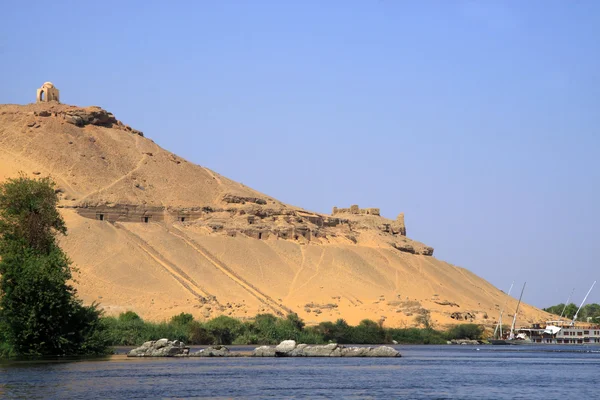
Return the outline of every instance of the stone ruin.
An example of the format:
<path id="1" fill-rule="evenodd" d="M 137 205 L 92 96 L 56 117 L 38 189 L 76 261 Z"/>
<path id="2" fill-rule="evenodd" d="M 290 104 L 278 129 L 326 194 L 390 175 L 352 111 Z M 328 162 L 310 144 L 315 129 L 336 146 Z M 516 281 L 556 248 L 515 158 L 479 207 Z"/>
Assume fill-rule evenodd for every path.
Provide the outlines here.
<path id="1" fill-rule="evenodd" d="M 397 217 L 396 220 L 396 224 L 401 227 L 400 230 L 401 230 L 400 234 L 403 236 L 406 236 L 406 229 L 404 213 L 400 213 Z"/>
<path id="2" fill-rule="evenodd" d="M 59 102 L 59 90 L 50 82 L 45 82 L 41 88 L 37 89 L 36 102 L 48 102 L 52 101 Z"/>
<path id="3" fill-rule="evenodd" d="M 351 205 L 351 208 L 343 208 L 333 207 L 332 215 L 344 214 L 363 215 L 371 215 L 380 216 L 380 208 L 368 208 L 362 209 L 357 205 Z"/>
<path id="4" fill-rule="evenodd" d="M 223 202 L 228 205 L 222 208 L 210 206 L 187 208 L 150 207 L 130 204 L 106 205 L 84 205 L 70 206 L 82 217 L 113 223 L 118 222 L 158 223 L 163 222 L 176 222 L 183 223 L 194 222 L 197 226 L 206 228 L 210 233 L 225 235 L 233 237 L 240 235 L 260 240 L 279 239 L 308 243 L 314 241 L 328 240 L 329 237 L 344 237 L 355 244 L 362 231 L 373 229 L 388 236 L 390 246 L 401 252 L 429 256 L 433 255 L 434 249 L 421 243 L 406 238 L 406 230 L 403 213 L 399 214 L 396 220 L 391 221 L 384 218 L 368 218 L 366 222 L 362 218 L 350 219 L 314 214 L 301 210 L 265 206 L 266 200 L 256 197 L 242 197 L 228 194 L 223 197 Z M 370 208 L 363 213 L 356 207 L 352 210 L 359 210 L 357 215 L 376 215 Z M 239 206 L 245 203 L 245 207 Z"/>

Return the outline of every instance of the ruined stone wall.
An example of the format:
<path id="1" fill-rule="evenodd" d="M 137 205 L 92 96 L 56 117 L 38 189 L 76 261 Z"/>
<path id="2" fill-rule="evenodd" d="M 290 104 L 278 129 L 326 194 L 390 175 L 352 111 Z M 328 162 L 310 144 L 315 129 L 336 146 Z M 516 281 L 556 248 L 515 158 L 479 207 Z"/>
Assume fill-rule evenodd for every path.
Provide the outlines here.
<path id="1" fill-rule="evenodd" d="M 357 205 L 353 205 L 349 208 L 343 208 L 333 207 L 332 215 L 344 214 L 363 215 L 371 215 L 380 216 L 380 208 L 366 208 L 362 209 Z"/>
<path id="2" fill-rule="evenodd" d="M 405 224 L 404 213 L 400 213 L 397 217 L 395 222 L 391 225 L 392 229 L 396 229 L 400 235 L 405 236 L 406 236 L 406 228 Z"/>

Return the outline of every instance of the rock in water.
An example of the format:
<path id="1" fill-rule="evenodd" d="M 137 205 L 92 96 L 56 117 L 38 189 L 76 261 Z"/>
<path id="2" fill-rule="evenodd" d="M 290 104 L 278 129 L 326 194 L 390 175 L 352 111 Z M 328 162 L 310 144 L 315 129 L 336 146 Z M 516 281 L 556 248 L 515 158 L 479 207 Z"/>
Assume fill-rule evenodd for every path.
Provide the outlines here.
<path id="1" fill-rule="evenodd" d="M 192 357 L 225 357 L 230 356 L 230 350 L 224 346 L 218 345 L 216 346 L 210 346 L 197 352 L 189 354 Z"/>
<path id="2" fill-rule="evenodd" d="M 343 348 L 342 351 L 342 357 L 367 357 L 371 349 L 370 347 L 349 347 L 347 348 Z"/>
<path id="3" fill-rule="evenodd" d="M 189 354 L 189 347 L 186 347 L 185 344 L 179 341 L 170 341 L 167 339 L 162 339 L 155 341 L 150 341 L 146 342 L 141 346 L 130 351 L 127 355 L 129 357 L 164 357 L 185 356 Z"/>
<path id="4" fill-rule="evenodd" d="M 255 349 L 252 355 L 256 357 L 401 357 L 400 353 L 396 350 L 389 346 L 367 347 L 349 347 L 341 346 L 335 343 L 331 343 L 327 345 L 315 345 L 311 346 L 304 344 L 297 344 L 292 340 L 287 340 L 282 342 L 274 348 L 267 346 L 261 346 Z"/>
<path id="5" fill-rule="evenodd" d="M 396 350 L 388 346 L 378 346 L 380 347 L 370 348 L 370 349 L 366 356 L 369 357 L 396 357 L 400 356 L 400 353 Z"/>
<path id="6" fill-rule="evenodd" d="M 284 356 L 293 351 L 296 347 L 296 342 L 293 340 L 285 340 L 275 347 L 275 351 L 277 356 Z"/>
<path id="7" fill-rule="evenodd" d="M 476 345 L 480 344 L 480 342 L 476 340 L 462 339 L 452 339 L 450 342 L 451 344 L 456 345 Z"/>
<path id="8" fill-rule="evenodd" d="M 256 357 L 275 357 L 275 348 L 268 346 L 260 346 L 254 350 L 252 355 Z"/>
<path id="9" fill-rule="evenodd" d="M 304 350 L 309 346 L 306 344 L 298 344 L 295 348 L 290 354 L 290 356 L 304 356 Z"/>
<path id="10" fill-rule="evenodd" d="M 303 355 L 309 357 L 322 357 L 331 356 L 334 351 L 338 348 L 338 344 L 332 343 L 327 345 L 323 345 L 307 346 L 304 350 Z"/>

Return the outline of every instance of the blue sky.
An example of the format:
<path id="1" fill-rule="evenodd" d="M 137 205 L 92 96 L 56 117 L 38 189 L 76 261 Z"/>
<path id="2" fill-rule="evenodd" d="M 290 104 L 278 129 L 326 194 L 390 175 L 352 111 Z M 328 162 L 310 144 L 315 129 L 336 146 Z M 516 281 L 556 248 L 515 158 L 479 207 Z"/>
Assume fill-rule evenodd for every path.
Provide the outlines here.
<path id="1" fill-rule="evenodd" d="M 468 268 L 506 291 L 512 280 L 528 282 L 524 301 L 542 307 L 565 301 L 573 287 L 575 301 L 581 301 L 592 281 L 599 278 L 600 198 L 600 2 L 594 1 L 294 1 L 107 1 L 99 2 L 66 1 L 40 2 L 4 0 L 0 17 L 0 103 L 30 103 L 42 82 L 51 81 L 61 90 L 61 100 L 69 104 L 102 106 L 168 150 L 286 202 L 326 214 L 335 206 L 380 207 L 387 218 L 405 212 L 409 236 L 435 247 L 437 258 Z M 600 287 L 589 298 L 600 303 Z"/>

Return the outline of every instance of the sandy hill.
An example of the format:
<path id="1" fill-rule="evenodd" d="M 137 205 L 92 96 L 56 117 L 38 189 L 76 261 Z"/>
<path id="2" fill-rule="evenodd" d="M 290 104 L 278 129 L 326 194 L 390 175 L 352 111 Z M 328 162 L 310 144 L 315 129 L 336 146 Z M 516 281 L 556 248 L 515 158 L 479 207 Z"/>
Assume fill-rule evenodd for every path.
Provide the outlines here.
<path id="1" fill-rule="evenodd" d="M 63 242 L 64 248 L 80 270 L 77 286 L 81 297 L 87 302 L 98 301 L 109 314 L 131 309 L 147 319 L 163 320 L 183 311 L 201 319 L 223 314 L 247 319 L 262 311 L 280 314 L 296 312 L 309 323 L 343 318 L 354 324 L 365 318 L 384 320 L 385 326 L 414 326 L 416 316 L 428 310 L 436 325 L 469 321 L 491 324 L 497 318 L 500 307 L 508 301 L 509 310 L 514 310 L 516 301 L 470 271 L 433 258 L 433 248 L 408 239 L 402 213 L 395 221 L 380 217 L 378 209 L 345 208 L 323 215 L 287 205 L 205 168 L 191 163 L 163 149 L 139 132 L 115 119 L 113 115 L 97 107 L 82 108 L 50 102 L 26 105 L 0 105 L 0 180 L 15 176 L 21 171 L 31 176 L 50 176 L 57 182 L 62 211 L 70 232 Z M 525 304 L 518 320 L 523 324 L 546 319 L 548 314 Z"/>

